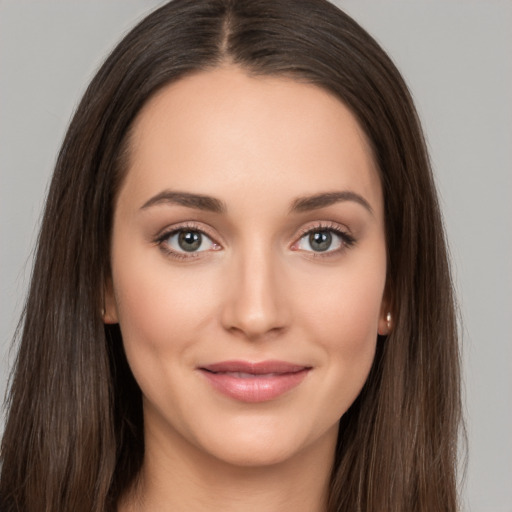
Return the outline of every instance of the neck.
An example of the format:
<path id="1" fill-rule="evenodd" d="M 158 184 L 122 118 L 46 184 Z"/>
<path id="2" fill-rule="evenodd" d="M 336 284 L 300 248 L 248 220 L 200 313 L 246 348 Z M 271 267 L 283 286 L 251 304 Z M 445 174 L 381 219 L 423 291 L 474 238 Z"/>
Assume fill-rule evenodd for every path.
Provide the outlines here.
<path id="1" fill-rule="evenodd" d="M 271 464 L 255 466 L 230 464 L 202 452 L 190 444 L 171 443 L 164 447 L 159 439 L 146 434 L 146 447 L 144 464 L 137 484 L 124 498 L 119 507 L 119 512 L 145 512 L 157 510 L 161 512 L 209 512 L 216 509 L 225 512 L 251 512 L 255 511 L 280 512 L 292 510 L 296 512 L 325 512 L 337 433 L 334 429 L 321 439 L 285 460 Z"/>

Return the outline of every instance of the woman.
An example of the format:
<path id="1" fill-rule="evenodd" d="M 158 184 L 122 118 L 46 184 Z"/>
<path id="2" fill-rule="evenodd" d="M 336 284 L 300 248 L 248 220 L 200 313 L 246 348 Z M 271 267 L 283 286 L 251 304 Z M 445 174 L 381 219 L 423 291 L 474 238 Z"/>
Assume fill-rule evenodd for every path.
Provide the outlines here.
<path id="1" fill-rule="evenodd" d="M 93 79 L 73 119 L 58 160 L 46 206 L 10 398 L 3 448 L 0 493 L 7 511 L 202 510 L 333 510 L 456 511 L 455 468 L 460 408 L 458 351 L 451 283 L 441 220 L 421 129 L 405 84 L 385 53 L 355 22 L 325 0 L 196 1 L 176 0 L 155 11 L 125 37 Z"/>

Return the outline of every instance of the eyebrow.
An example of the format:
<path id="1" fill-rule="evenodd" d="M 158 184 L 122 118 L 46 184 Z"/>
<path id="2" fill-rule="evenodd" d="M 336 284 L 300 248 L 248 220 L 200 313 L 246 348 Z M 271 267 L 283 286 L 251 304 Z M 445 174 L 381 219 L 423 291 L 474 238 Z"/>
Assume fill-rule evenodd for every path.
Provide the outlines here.
<path id="1" fill-rule="evenodd" d="M 142 211 L 152 206 L 164 204 L 174 204 L 196 209 L 218 213 L 223 213 L 226 211 L 226 207 L 224 203 L 218 199 L 205 195 L 174 191 L 169 190 L 165 190 L 151 198 L 141 206 Z"/>
<path id="2" fill-rule="evenodd" d="M 372 207 L 366 199 L 357 193 L 350 191 L 340 191 L 338 192 L 334 192 L 322 193 L 309 196 L 300 197 L 294 200 L 291 207 L 291 212 L 304 212 L 327 207 L 340 202 L 351 201 L 363 206 L 369 213 L 374 214 Z"/>
<path id="3" fill-rule="evenodd" d="M 168 190 L 164 190 L 151 198 L 142 205 L 141 209 L 143 210 L 156 205 L 167 204 L 174 204 L 196 209 L 218 213 L 225 213 L 227 208 L 224 202 L 216 198 L 206 195 L 175 191 Z M 336 191 L 300 197 L 293 201 L 290 210 L 291 213 L 298 212 L 305 212 L 327 207 L 340 202 L 351 201 L 361 205 L 369 212 L 373 215 L 373 210 L 368 201 L 360 195 L 351 191 Z"/>

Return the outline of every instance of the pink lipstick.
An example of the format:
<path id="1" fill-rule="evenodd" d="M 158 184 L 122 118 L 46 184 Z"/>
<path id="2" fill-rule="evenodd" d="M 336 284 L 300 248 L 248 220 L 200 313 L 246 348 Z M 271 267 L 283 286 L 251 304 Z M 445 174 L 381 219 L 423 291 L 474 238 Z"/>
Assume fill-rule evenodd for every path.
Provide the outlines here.
<path id="1" fill-rule="evenodd" d="M 215 389 L 225 395 L 240 401 L 254 403 L 268 401 L 276 398 L 299 385 L 310 371 L 311 367 L 273 360 L 258 362 L 237 361 L 236 360 L 216 363 L 198 368 Z"/>

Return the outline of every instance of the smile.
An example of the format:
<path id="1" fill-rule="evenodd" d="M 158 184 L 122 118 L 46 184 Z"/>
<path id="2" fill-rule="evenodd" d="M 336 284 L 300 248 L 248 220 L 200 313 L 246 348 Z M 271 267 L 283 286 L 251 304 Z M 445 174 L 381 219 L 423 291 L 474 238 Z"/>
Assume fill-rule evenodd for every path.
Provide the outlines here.
<path id="1" fill-rule="evenodd" d="M 198 368 L 215 390 L 233 399 L 249 403 L 263 402 L 275 399 L 299 385 L 311 370 L 310 366 L 297 365 L 280 361 L 264 361 L 256 363 L 241 361 L 226 361 Z"/>

